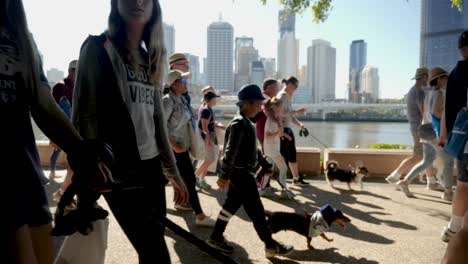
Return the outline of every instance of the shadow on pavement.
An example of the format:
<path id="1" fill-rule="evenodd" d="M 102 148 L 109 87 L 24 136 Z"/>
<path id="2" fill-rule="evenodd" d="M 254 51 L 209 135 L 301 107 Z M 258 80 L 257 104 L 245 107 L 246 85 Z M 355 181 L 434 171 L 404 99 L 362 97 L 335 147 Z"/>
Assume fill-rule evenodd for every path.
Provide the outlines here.
<path id="1" fill-rule="evenodd" d="M 371 264 L 376 264 L 379 262 L 362 258 L 358 259 L 351 256 L 344 256 L 339 253 L 337 248 L 329 248 L 327 249 L 318 249 L 310 250 L 294 251 L 284 259 L 275 258 L 271 258 L 270 261 L 275 264 L 285 263 L 287 264 L 300 263 L 294 260 L 303 261 L 314 262 L 318 261 L 328 263 L 348 263 Z"/>
<path id="2" fill-rule="evenodd" d="M 174 249 L 179 257 L 181 263 L 219 263 L 219 262 L 203 252 L 171 231 L 166 229 L 166 235 L 174 239 L 175 240 Z M 204 241 L 211 235 L 212 229 L 213 228 L 201 227 L 195 225 L 195 214 L 191 211 L 180 212 L 169 208 L 167 211 L 169 213 L 183 218 L 188 228 L 188 231 Z M 234 260 L 239 263 L 250 263 L 248 254 L 242 246 L 231 241 L 228 243 L 233 246 L 235 251 L 231 257 Z"/>

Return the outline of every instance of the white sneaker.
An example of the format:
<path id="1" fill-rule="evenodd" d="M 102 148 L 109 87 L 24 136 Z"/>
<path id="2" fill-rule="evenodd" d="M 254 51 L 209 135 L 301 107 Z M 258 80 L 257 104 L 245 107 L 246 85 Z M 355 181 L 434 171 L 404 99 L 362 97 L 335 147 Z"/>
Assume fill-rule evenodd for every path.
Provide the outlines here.
<path id="1" fill-rule="evenodd" d="M 439 191 L 445 191 L 445 189 L 443 185 L 441 183 L 437 182 L 431 182 L 433 183 L 428 182 L 426 186 L 427 191 L 428 190 Z"/>
<path id="2" fill-rule="evenodd" d="M 397 172 L 399 171 L 395 171 L 393 172 L 387 177 L 385 179 L 389 184 L 393 184 L 397 183 L 400 179 L 401 174 Z"/>
<path id="3" fill-rule="evenodd" d="M 412 198 L 410 197 L 415 197 L 414 195 L 409 189 L 408 185 L 404 183 L 404 182 L 400 180 L 396 184 L 402 191 L 406 196 Z"/>
<path id="4" fill-rule="evenodd" d="M 441 236 L 441 240 L 444 242 L 448 243 L 452 237 L 457 233 L 455 232 L 454 232 L 447 227 L 449 226 L 445 226 L 442 232 Z"/>
<path id="5" fill-rule="evenodd" d="M 195 223 L 197 226 L 210 227 L 214 227 L 216 222 L 216 221 L 207 216 L 204 216 L 206 217 L 202 220 L 198 220 L 200 219 L 196 218 Z"/>
<path id="6" fill-rule="evenodd" d="M 446 189 L 442 195 L 441 196 L 442 199 L 446 201 L 452 202 L 453 198 L 453 194 L 454 195 L 452 190 L 450 189 Z"/>

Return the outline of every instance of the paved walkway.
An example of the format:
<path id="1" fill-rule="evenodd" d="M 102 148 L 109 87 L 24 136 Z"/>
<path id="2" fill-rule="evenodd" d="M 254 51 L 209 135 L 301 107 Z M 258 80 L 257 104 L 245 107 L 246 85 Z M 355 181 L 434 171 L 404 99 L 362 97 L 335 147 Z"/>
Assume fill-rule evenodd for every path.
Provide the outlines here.
<path id="1" fill-rule="evenodd" d="M 346 191 L 346 184 L 335 184 L 340 189 L 334 189 L 328 186 L 322 177 L 314 177 L 311 186 L 306 188 L 292 187 L 297 194 L 298 205 L 292 201 L 280 201 L 273 199 L 262 199 L 266 210 L 273 211 L 301 212 L 305 210 L 312 212 L 325 203 L 333 205 L 341 210 L 352 219 L 352 224 L 345 229 L 333 227 L 328 236 L 335 240 L 331 243 L 319 238 L 312 239 L 312 245 L 317 249 L 308 251 L 305 238 L 293 232 L 281 232 L 273 236 L 278 240 L 295 246 L 296 251 L 287 257 L 269 260 L 265 258 L 263 245 L 242 208 L 231 220 L 226 231 L 226 238 L 235 245 L 235 253 L 231 256 L 239 263 L 361 263 L 365 264 L 382 263 L 428 264 L 439 263 L 447 245 L 440 241 L 439 237 L 442 227 L 448 222 L 450 211 L 450 204 L 440 199 L 440 193 L 426 190 L 423 185 L 415 185 L 412 189 L 418 198 L 412 199 L 404 197 L 402 193 L 395 190 L 393 186 L 380 182 L 365 183 L 364 190 Z M 111 217 L 106 263 L 125 264 L 137 263 L 136 253 L 117 224 L 115 218 Z M 166 239 L 173 263 L 218 263 L 171 232 L 167 231 Z M 201 238 L 206 239 L 210 233 L 210 229 L 195 227 L 193 214 L 189 212 L 178 212 L 173 209 L 172 198 L 172 188 L 167 187 L 168 217 Z M 201 204 L 206 213 L 216 217 L 226 194 L 216 190 L 206 193 L 200 193 Z M 58 184 L 53 182 L 49 186 L 49 192 L 57 188 Z M 207 177 L 209 183 L 215 187 L 215 177 Z"/>

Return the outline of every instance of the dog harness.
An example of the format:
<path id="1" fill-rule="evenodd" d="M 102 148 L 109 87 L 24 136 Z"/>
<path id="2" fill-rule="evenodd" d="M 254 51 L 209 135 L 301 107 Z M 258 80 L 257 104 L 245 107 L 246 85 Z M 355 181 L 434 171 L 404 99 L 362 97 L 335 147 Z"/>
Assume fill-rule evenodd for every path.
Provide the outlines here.
<path id="1" fill-rule="evenodd" d="M 309 237 L 315 237 L 320 235 L 328 231 L 329 230 L 329 226 L 323 217 L 321 212 L 320 211 L 316 211 L 311 217 L 310 225 L 309 230 Z"/>

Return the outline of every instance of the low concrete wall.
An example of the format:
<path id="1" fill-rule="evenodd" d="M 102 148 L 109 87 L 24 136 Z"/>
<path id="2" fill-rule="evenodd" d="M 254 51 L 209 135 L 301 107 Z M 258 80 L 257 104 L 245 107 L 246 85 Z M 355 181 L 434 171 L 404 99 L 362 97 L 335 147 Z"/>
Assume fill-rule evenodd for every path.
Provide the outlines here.
<path id="1" fill-rule="evenodd" d="M 300 173 L 304 173 L 308 175 L 319 175 L 321 172 L 321 162 L 320 164 L 321 158 L 321 150 L 318 148 L 314 148 L 298 147 L 297 150 L 297 155 L 298 169 Z"/>
<path id="2" fill-rule="evenodd" d="M 348 165 L 355 166 L 357 162 L 362 162 L 368 169 L 371 177 L 376 176 L 382 176 L 390 174 L 404 159 L 411 156 L 413 151 L 411 150 L 392 150 L 370 149 L 342 149 L 332 148 L 324 150 L 324 165 L 329 160 L 334 160 L 339 162 L 341 168 L 346 168 Z"/>

